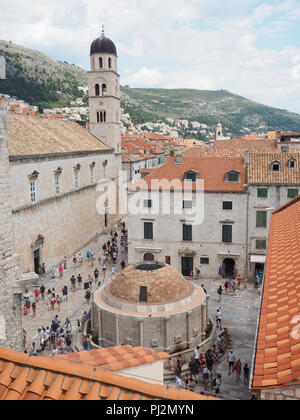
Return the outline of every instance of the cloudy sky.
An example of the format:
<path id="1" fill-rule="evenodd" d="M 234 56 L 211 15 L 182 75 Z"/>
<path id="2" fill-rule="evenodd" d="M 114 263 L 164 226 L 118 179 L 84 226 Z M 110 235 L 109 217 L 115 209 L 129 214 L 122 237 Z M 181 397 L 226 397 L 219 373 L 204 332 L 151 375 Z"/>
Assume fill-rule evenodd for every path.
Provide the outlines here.
<path id="1" fill-rule="evenodd" d="M 0 0 L 0 38 L 43 52 L 59 60 L 74 63 L 88 69 L 90 44 L 101 33 L 101 24 L 105 25 L 106 35 L 114 41 L 118 49 L 121 83 L 136 87 L 187 88 L 214 90 L 225 89 L 262 103 L 300 113 L 300 27 L 298 23 L 300 18 L 300 0 L 121 0 L 29 0 Z"/>

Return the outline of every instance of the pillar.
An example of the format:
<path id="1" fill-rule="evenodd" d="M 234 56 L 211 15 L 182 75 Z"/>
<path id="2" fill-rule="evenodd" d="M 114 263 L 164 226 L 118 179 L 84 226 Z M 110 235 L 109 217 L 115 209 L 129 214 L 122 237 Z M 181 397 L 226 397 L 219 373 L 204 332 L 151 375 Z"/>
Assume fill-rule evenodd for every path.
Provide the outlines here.
<path id="1" fill-rule="evenodd" d="M 143 318 L 139 318 L 139 324 L 140 340 L 140 346 L 143 347 L 144 347 L 144 320 Z"/>
<path id="2" fill-rule="evenodd" d="M 187 313 L 187 340 L 188 348 L 191 348 L 193 337 L 193 332 L 191 319 L 192 315 L 192 312 L 190 311 L 188 312 Z"/>
<path id="3" fill-rule="evenodd" d="M 171 348 L 170 350 L 170 317 L 166 317 L 165 320 L 165 352 L 170 352 Z"/>
<path id="4" fill-rule="evenodd" d="M 117 315 L 116 318 L 116 346 L 119 346 L 120 345 L 119 332 L 119 319 Z"/>
<path id="5" fill-rule="evenodd" d="M 205 338 L 206 324 L 206 303 L 202 303 L 201 306 L 201 339 L 203 342 Z"/>
<path id="6" fill-rule="evenodd" d="M 210 297 L 211 296 L 207 295 L 206 300 L 206 328 L 209 324 L 210 317 L 209 314 L 209 307 Z"/>

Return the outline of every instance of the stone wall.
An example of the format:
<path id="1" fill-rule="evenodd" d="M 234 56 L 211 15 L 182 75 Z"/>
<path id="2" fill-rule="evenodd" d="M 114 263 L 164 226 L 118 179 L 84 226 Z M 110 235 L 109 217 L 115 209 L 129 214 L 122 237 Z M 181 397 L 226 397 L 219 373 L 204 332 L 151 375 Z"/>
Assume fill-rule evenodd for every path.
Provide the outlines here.
<path id="1" fill-rule="evenodd" d="M 171 257 L 171 265 L 182 271 L 182 257 L 192 257 L 194 261 L 194 268 L 200 267 L 201 277 L 215 279 L 219 277 L 219 269 L 225 259 L 230 258 L 235 260 L 236 267 L 240 275 L 245 276 L 246 268 L 246 243 L 247 195 L 239 193 L 205 193 L 204 198 L 204 217 L 201 224 L 193 226 L 193 241 L 183 241 L 183 223 L 189 224 L 191 217 L 188 210 L 184 211 L 179 215 L 174 212 L 173 198 L 171 193 L 171 206 L 169 214 L 163 214 L 161 207 L 160 214 L 153 215 L 144 213 L 148 209 L 143 209 L 144 214 L 128 216 L 129 246 L 129 263 L 133 264 L 142 261 L 145 253 L 153 253 L 156 260 L 165 262 L 166 257 Z M 233 232 L 233 243 L 222 243 L 222 224 L 231 224 Z M 153 222 L 153 240 L 144 240 L 144 222 Z M 234 210 L 223 210 L 223 201 L 232 201 Z M 209 264 L 201 264 L 201 258 L 209 259 Z M 194 193 L 193 200 L 194 210 L 197 205 Z"/>
<path id="2" fill-rule="evenodd" d="M 300 400 L 300 386 L 298 385 L 296 386 L 290 386 L 285 388 L 268 390 L 264 390 L 260 392 L 260 400 Z"/>
<path id="3" fill-rule="evenodd" d="M 13 238 L 12 215 L 10 190 L 9 179 L 9 167 L 5 113 L 0 106 L 0 347 L 9 347 L 15 350 L 22 351 L 23 343 L 23 338 L 21 318 L 21 297 L 14 288 L 14 282 L 18 279 L 20 274 L 18 269 L 17 258 L 15 254 Z"/>

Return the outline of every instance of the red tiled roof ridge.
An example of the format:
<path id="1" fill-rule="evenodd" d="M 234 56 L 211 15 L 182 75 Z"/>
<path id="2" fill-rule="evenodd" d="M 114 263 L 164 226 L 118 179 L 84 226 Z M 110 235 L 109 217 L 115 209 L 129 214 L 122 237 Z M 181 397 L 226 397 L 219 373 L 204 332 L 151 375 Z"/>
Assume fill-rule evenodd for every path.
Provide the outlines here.
<path id="1" fill-rule="evenodd" d="M 162 385 L 156 385 L 137 379 L 128 377 L 99 368 L 95 369 L 85 365 L 75 367 L 67 361 L 31 356 L 8 349 L 0 348 L 0 400 L 5 399 L 15 400 L 20 399 L 49 399 L 53 400 L 62 399 L 94 399 L 107 399 L 116 400 L 124 393 L 123 399 L 129 399 L 128 393 L 137 395 L 138 399 L 146 399 L 181 400 L 215 400 L 215 398 L 206 397 L 184 390 L 179 391 Z"/>

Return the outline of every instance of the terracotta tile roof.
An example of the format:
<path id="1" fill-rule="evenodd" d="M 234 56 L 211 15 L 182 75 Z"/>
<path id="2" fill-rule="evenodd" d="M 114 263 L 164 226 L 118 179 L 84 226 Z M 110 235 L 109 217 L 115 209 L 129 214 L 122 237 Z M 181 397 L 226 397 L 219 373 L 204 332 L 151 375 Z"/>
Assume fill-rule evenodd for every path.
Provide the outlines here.
<path id="1" fill-rule="evenodd" d="M 291 185 L 296 184 L 300 184 L 300 153 L 250 153 L 249 167 L 248 172 L 248 180 L 250 184 L 287 184 Z M 275 161 L 281 164 L 280 172 L 274 172 L 270 171 L 270 164 Z M 296 168 L 291 170 L 288 166 L 288 161 L 295 160 L 296 162 Z"/>
<path id="2" fill-rule="evenodd" d="M 0 352 L 0 400 L 182 400 L 216 400 L 212 398 L 206 397 L 187 391 L 180 391 L 160 385 L 155 385 L 132 378 L 126 377 L 116 373 L 84 364 L 75 364 L 63 359 L 35 357 L 2 348 Z"/>
<path id="3" fill-rule="evenodd" d="M 197 172 L 199 176 L 199 180 L 203 179 L 205 184 L 204 187 L 205 191 L 236 192 L 245 192 L 246 176 L 246 170 L 244 166 L 243 158 L 237 157 L 224 159 L 224 156 L 215 157 L 207 156 L 201 158 L 197 157 L 187 157 L 183 154 L 183 164 L 176 164 L 174 157 L 168 158 L 165 164 L 135 184 L 134 188 L 143 188 L 145 181 L 150 189 L 151 185 L 151 180 L 165 180 L 170 181 L 179 179 L 183 184 L 185 172 L 186 173 L 192 170 Z M 226 182 L 226 174 L 235 170 L 241 173 L 240 182 Z"/>
<path id="4" fill-rule="evenodd" d="M 121 370 L 127 368 L 155 362 L 159 360 L 165 360 L 169 358 L 168 353 L 157 353 L 152 349 L 145 349 L 142 347 L 133 347 L 129 345 L 111 348 L 94 350 L 88 352 L 84 351 L 77 353 L 72 353 L 67 355 L 57 356 L 56 359 L 62 359 L 74 363 L 80 363 L 96 367 L 100 367 L 114 371 Z"/>
<path id="5" fill-rule="evenodd" d="M 41 118 L 29 117 L 22 115 L 7 113 L 8 146 L 10 156 L 19 156 L 75 152 L 90 151 L 109 150 L 111 149 L 95 137 L 78 124 L 74 122 L 67 122 Z"/>
<path id="6" fill-rule="evenodd" d="M 272 153 L 281 152 L 277 149 L 275 140 L 244 140 L 238 139 L 236 140 L 225 140 L 215 141 L 213 145 L 211 150 L 216 151 L 224 150 L 237 151 L 244 152 L 247 150 L 251 152 L 267 152 Z"/>
<path id="7" fill-rule="evenodd" d="M 270 232 L 270 236 L 266 266 L 265 280 L 256 349 L 256 356 L 252 389 L 279 388 L 291 385 L 300 384 L 300 331 L 296 331 L 299 324 L 300 304 L 300 196 L 274 212 L 272 218 Z"/>

